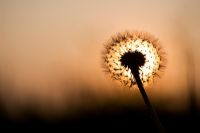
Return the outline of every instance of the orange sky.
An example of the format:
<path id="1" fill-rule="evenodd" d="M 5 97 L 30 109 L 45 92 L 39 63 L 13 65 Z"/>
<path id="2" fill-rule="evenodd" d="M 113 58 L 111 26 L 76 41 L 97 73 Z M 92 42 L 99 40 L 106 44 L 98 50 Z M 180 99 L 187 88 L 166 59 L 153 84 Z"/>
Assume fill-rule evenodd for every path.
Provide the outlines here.
<path id="1" fill-rule="evenodd" d="M 101 63 L 101 52 L 103 49 L 103 45 L 109 37 L 117 32 L 128 30 L 140 30 L 149 32 L 159 38 L 167 54 L 168 63 L 164 74 L 161 79 L 157 80 L 153 88 L 147 90 L 147 92 L 154 103 L 167 105 L 161 109 L 169 111 L 178 110 L 186 110 L 188 106 L 188 77 L 186 53 L 190 52 L 193 54 L 195 73 L 196 88 L 198 88 L 199 72 L 197 69 L 200 64 L 199 57 L 200 40 L 198 36 L 200 32 L 199 21 L 200 23 L 199 4 L 199 0 L 193 0 L 189 1 L 183 0 L 170 0 L 166 1 L 158 0 L 153 1 L 143 0 L 133 1 L 129 0 L 113 0 L 109 1 L 105 0 L 100 1 L 88 0 L 85 1 L 63 0 L 58 1 L 54 0 L 21 0 L 17 1 L 11 0 L 0 0 L 0 57 L 1 89 L 0 87 L 1 96 L 5 104 L 5 108 L 9 110 L 24 108 L 30 104 L 35 104 L 39 111 L 45 110 L 46 105 L 57 108 L 56 112 L 62 110 L 66 106 L 67 110 L 70 111 L 71 106 L 79 106 L 85 97 L 81 97 L 83 91 L 89 91 L 99 100 L 106 98 L 117 98 L 122 99 L 126 97 L 127 93 L 123 95 L 124 90 L 117 82 L 113 81 L 106 75 L 102 72 Z M 200 94 L 200 90 L 196 90 L 196 94 Z"/>

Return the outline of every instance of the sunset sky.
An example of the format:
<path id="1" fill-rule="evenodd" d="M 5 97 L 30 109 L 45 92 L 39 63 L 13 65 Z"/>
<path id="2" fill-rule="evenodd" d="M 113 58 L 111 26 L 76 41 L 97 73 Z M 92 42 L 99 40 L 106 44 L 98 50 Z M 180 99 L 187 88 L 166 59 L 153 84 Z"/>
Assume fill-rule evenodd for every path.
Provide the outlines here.
<path id="1" fill-rule="evenodd" d="M 151 100 L 159 110 L 170 112 L 178 112 L 188 110 L 190 87 L 191 79 L 195 89 L 196 96 L 200 97 L 200 91 L 199 87 L 200 73 L 198 69 L 200 66 L 200 56 L 199 52 L 200 48 L 200 25 L 200 9 L 199 7 L 200 1 L 196 0 L 156 0 L 152 1 L 146 0 L 86 0 L 82 1 L 74 0 L 0 0 L 0 87 L 0 98 L 4 109 L 11 114 L 17 114 L 27 108 L 31 108 L 36 112 L 43 115 L 47 110 L 51 109 L 50 114 L 59 114 L 65 111 L 65 113 L 76 111 L 85 104 L 89 107 L 95 105 L 106 103 L 109 99 L 114 99 L 122 104 L 135 104 L 135 106 L 142 103 L 138 90 L 132 90 L 122 87 L 118 82 L 111 79 L 103 71 L 101 66 L 102 62 L 101 58 L 105 43 L 113 34 L 127 30 L 136 30 L 149 32 L 158 38 L 166 52 L 167 64 L 161 78 L 155 80 L 155 83 L 152 88 L 147 88 L 146 90 Z M 198 99 L 200 106 L 200 99 Z"/>

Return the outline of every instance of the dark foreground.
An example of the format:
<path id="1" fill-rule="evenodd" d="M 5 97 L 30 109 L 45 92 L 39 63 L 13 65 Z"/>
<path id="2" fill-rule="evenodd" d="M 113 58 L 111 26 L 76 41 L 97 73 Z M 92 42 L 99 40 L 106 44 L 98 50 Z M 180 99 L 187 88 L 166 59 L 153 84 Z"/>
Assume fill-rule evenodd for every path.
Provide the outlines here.
<path id="1" fill-rule="evenodd" d="M 6 117 L 1 112 L 0 123 L 0 129 L 6 131 L 12 130 L 17 131 L 24 130 L 28 132 L 31 131 L 50 131 L 55 130 L 56 132 L 62 130 L 66 132 L 113 132 L 117 131 L 124 132 L 157 132 L 155 127 L 147 111 L 143 110 L 137 110 L 128 108 L 121 110 L 109 110 L 105 109 L 100 111 L 83 113 L 76 116 L 69 118 L 68 116 L 67 118 L 63 117 L 57 120 L 46 121 L 36 116 L 29 114 L 29 116 L 26 120 L 22 121 L 14 121 Z M 177 115 L 171 114 L 163 113 L 159 115 L 166 132 L 172 133 L 179 132 L 186 132 L 195 133 L 200 132 L 200 118 L 199 113 L 196 112 L 195 114 L 188 113 L 176 114 Z"/>

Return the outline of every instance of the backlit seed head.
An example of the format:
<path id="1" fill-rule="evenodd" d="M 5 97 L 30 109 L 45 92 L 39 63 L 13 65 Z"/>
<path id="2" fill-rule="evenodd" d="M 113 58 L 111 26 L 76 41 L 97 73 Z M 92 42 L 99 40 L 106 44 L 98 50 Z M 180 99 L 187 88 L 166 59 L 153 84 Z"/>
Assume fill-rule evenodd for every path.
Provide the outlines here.
<path id="1" fill-rule="evenodd" d="M 123 85 L 128 86 L 135 86 L 136 82 L 132 73 L 132 69 L 136 67 L 137 67 L 139 71 L 139 75 L 144 85 L 146 86 L 152 83 L 154 79 L 154 77 L 159 76 L 161 68 L 163 68 L 166 60 L 163 55 L 164 55 L 164 52 L 161 47 L 158 40 L 148 33 L 140 32 L 122 32 L 124 33 L 119 33 L 111 38 L 105 45 L 105 48 L 103 54 L 103 67 L 106 73 L 107 72 L 114 79 L 119 80 Z"/>

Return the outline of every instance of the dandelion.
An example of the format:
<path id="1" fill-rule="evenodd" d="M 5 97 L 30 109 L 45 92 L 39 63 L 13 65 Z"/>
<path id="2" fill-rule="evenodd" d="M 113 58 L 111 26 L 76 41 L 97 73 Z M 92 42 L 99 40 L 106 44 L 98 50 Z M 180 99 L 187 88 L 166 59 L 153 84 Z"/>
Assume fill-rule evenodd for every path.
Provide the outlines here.
<path id="1" fill-rule="evenodd" d="M 111 78 L 115 79 L 121 82 L 123 86 L 138 87 L 141 93 L 143 98 L 146 105 L 150 111 L 154 121 L 158 128 L 160 132 L 164 132 L 160 121 L 154 109 L 151 104 L 147 95 L 144 89 L 144 85 L 145 87 L 149 85 L 153 82 L 155 77 L 160 75 L 161 70 L 164 66 L 165 60 L 164 55 L 163 57 L 164 52 L 161 47 L 158 40 L 151 35 L 147 33 L 141 32 L 125 32 L 123 33 L 119 33 L 115 36 L 114 36 L 109 40 L 105 46 L 105 50 L 103 54 L 103 66 L 105 71 L 110 74 Z"/>
<path id="2" fill-rule="evenodd" d="M 135 67 L 139 67 L 139 74 L 140 78 L 145 86 L 151 85 L 153 82 L 156 76 L 159 76 L 163 67 L 164 67 L 165 60 L 164 56 L 164 52 L 159 44 L 159 41 L 151 35 L 147 33 L 139 32 L 125 32 L 123 33 L 119 33 L 115 36 L 110 39 L 105 46 L 106 48 L 103 54 L 103 66 L 105 71 L 109 73 L 112 78 L 117 80 L 121 82 L 123 85 L 136 87 L 136 81 L 133 75 L 133 68 Z"/>

